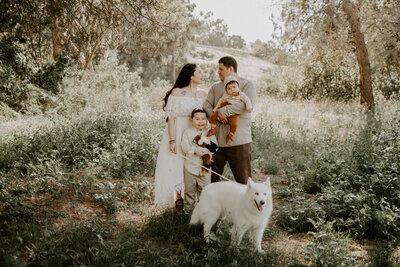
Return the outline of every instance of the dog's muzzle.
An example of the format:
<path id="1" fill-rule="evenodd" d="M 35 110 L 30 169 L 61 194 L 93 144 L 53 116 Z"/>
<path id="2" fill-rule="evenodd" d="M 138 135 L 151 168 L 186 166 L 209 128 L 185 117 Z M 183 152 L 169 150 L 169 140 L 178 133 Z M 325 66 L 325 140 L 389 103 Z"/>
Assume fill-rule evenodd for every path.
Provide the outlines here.
<path id="1" fill-rule="evenodd" d="M 263 209 L 263 205 L 266 203 L 262 200 L 261 199 L 260 203 L 259 205 L 255 199 L 254 201 L 255 203 L 257 208 L 261 213 Z"/>

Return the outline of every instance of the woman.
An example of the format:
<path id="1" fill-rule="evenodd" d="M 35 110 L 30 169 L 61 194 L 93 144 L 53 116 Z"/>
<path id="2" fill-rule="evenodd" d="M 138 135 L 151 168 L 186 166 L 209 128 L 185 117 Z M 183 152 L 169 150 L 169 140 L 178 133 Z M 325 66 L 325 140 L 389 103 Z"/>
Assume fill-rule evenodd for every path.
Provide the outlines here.
<path id="1" fill-rule="evenodd" d="M 157 160 L 155 175 L 155 202 L 156 206 L 171 207 L 175 206 L 175 200 L 180 199 L 183 194 L 183 167 L 184 160 L 180 145 L 181 137 L 184 130 L 191 126 L 190 117 L 192 110 L 196 108 L 202 108 L 203 104 L 207 95 L 205 91 L 198 89 L 198 85 L 202 84 L 203 78 L 203 74 L 201 68 L 195 64 L 185 64 L 181 70 L 172 89 L 167 92 L 164 101 L 163 109 L 166 113 L 168 123 L 164 131 L 164 134 L 161 142 Z"/>

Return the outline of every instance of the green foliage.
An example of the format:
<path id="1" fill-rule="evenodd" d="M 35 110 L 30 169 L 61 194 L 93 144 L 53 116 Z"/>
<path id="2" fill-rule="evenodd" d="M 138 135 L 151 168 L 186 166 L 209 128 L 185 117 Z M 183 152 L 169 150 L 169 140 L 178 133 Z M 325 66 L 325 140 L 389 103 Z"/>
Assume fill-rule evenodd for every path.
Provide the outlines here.
<path id="1" fill-rule="evenodd" d="M 300 141 L 295 137 L 293 133 L 289 133 L 286 137 L 280 133 L 263 118 L 269 115 L 263 113 L 260 117 L 260 120 L 252 124 L 253 164 L 262 171 L 267 174 L 272 174 L 274 175 L 282 172 L 282 169 L 286 170 L 290 169 L 296 171 L 301 171 L 305 169 L 306 159 L 312 151 L 313 141 L 309 141 L 305 138 Z"/>
<path id="2" fill-rule="evenodd" d="M 92 118 L 91 117 L 65 123 L 51 129 L 40 129 L 30 135 L 17 135 L 11 142 L 0 143 L 0 171 L 17 175 L 37 176 L 46 175 L 57 175 L 58 171 L 66 172 L 76 170 L 89 165 L 98 165 L 102 167 L 105 175 L 124 178 L 139 173 L 150 172 L 154 169 L 162 125 L 162 120 L 150 117 L 146 120 L 140 119 L 124 113 L 114 113 L 112 114 L 99 114 Z"/>
<path id="3" fill-rule="evenodd" d="M 327 146 L 322 149 L 318 149 L 308 164 L 303 185 L 304 190 L 311 193 L 320 192 L 318 196 L 318 203 L 324 211 L 326 220 L 335 222 L 334 227 L 343 231 L 347 231 L 356 237 L 380 238 L 397 241 L 400 234 L 400 205 L 399 198 L 400 182 L 398 178 L 400 173 L 400 144 L 399 140 L 400 122 L 398 119 L 385 126 L 376 125 L 372 120 L 356 135 L 348 139 L 345 143 Z"/>
<path id="4" fill-rule="evenodd" d="M 210 86 L 214 83 L 219 81 L 220 80 L 218 75 L 216 71 L 216 65 L 213 63 L 200 63 L 199 65 L 203 72 L 204 78 L 204 82 L 206 86 Z"/>
<path id="5" fill-rule="evenodd" d="M 400 266 L 400 259 L 398 255 L 397 258 L 394 254 L 394 249 L 391 245 L 383 244 L 378 246 L 378 248 L 371 253 L 371 260 L 368 266 L 373 267 L 379 267 L 383 266 L 388 267 L 396 267 Z"/>
<path id="6" fill-rule="evenodd" d="M 76 224 L 69 224 L 65 228 L 46 232 L 45 238 L 37 239 L 35 243 L 30 243 L 27 247 L 29 251 L 29 262 L 34 265 L 67 266 L 83 265 L 88 266 L 217 266 L 285 266 L 293 262 L 272 246 L 265 247 L 265 252 L 260 254 L 243 245 L 239 247 L 232 246 L 227 226 L 222 224 L 218 225 L 218 233 L 215 237 L 219 241 L 213 241 L 209 244 L 206 244 L 202 235 L 202 230 L 200 226 L 195 227 L 189 226 L 189 216 L 179 215 L 173 212 L 167 211 L 157 216 L 147 223 L 142 231 L 131 224 L 123 225 L 116 225 L 114 220 L 106 222 L 100 219 L 92 219 Z M 16 262 L 12 255 L 3 252 L 0 257 L 3 262 Z"/>
<path id="7" fill-rule="evenodd" d="M 46 103 L 48 99 L 47 93 L 58 93 L 59 86 L 69 64 L 67 59 L 61 57 L 54 63 L 42 67 L 37 70 L 33 67 L 33 62 L 23 54 L 21 47 L 3 39 L 0 43 L 0 102 L 4 103 L 16 111 L 22 112 L 26 112 L 31 102 L 38 102 L 42 104 Z"/>
<path id="8" fill-rule="evenodd" d="M 358 75 L 355 68 L 344 64 L 334 65 L 331 63 L 315 63 L 315 64 L 306 68 L 304 72 L 304 78 L 300 85 L 301 86 L 292 85 L 288 88 L 287 95 L 293 98 L 304 99 L 310 99 L 314 98 L 319 99 L 327 99 L 339 101 L 349 101 L 355 98 L 359 95 L 360 87 Z"/>
<path id="9" fill-rule="evenodd" d="M 313 220 L 317 220 L 322 217 L 323 217 L 325 212 L 322 209 L 320 205 L 313 200 L 298 196 L 288 199 L 291 205 L 287 205 L 280 209 L 278 213 L 277 224 L 290 232 L 304 232 L 315 231 L 316 229 L 313 223 Z"/>
<path id="10" fill-rule="evenodd" d="M 201 226 L 189 226 L 190 215 L 177 215 L 175 212 L 167 211 L 158 216 L 152 217 L 145 227 L 144 232 L 149 235 L 158 238 L 160 242 L 167 242 L 170 244 L 168 249 L 172 249 L 170 253 L 175 254 L 173 261 L 168 260 L 163 263 L 167 265 L 194 266 L 280 266 L 289 264 L 289 259 L 284 256 L 275 248 L 271 246 L 264 247 L 264 253 L 260 254 L 251 249 L 244 239 L 242 246 L 232 246 L 229 230 L 229 225 L 222 221 L 217 222 L 212 231 L 210 244 L 205 243 Z M 177 249 L 174 244 L 179 244 Z M 161 257 L 160 260 L 166 260 Z"/>
<path id="11" fill-rule="evenodd" d="M 376 89 L 382 93 L 386 100 L 387 99 L 400 99 L 400 74 L 398 70 L 397 72 L 394 66 L 388 66 L 388 67 L 381 71 L 377 71 L 373 77 L 374 79 L 373 85 Z"/>
<path id="12" fill-rule="evenodd" d="M 91 109 L 100 110 L 107 112 L 124 109 L 124 107 L 130 107 L 136 109 L 140 109 L 146 102 L 148 95 L 143 93 L 142 81 L 138 73 L 129 71 L 128 67 L 123 64 L 119 66 L 117 58 L 111 58 L 107 61 L 103 61 L 98 65 L 89 70 L 71 69 L 69 73 L 64 78 L 61 86 L 62 90 L 59 94 L 59 100 L 55 108 L 57 112 L 69 116 L 73 114 L 79 115 L 80 112 Z"/>
<path id="13" fill-rule="evenodd" d="M 332 223 L 325 224 L 320 221 L 312 221 L 314 225 L 319 231 L 313 234 L 314 238 L 310 245 L 308 245 L 305 251 L 305 254 L 310 256 L 313 261 L 311 266 L 316 267 L 327 267 L 346 266 L 353 267 L 358 266 L 362 266 L 353 255 L 351 255 L 346 245 L 346 239 L 339 239 L 337 235 L 333 229 Z"/>
<path id="14" fill-rule="evenodd" d="M 246 44 L 245 40 L 239 35 L 228 35 L 228 26 L 224 22 L 224 20 L 219 18 L 213 20 L 213 13 L 209 11 L 205 14 L 201 12 L 199 18 L 192 19 L 193 30 L 194 32 L 195 41 L 201 44 L 222 47 L 226 47 L 237 48 L 241 49 L 245 48 Z"/>
<path id="15" fill-rule="evenodd" d="M 59 86 L 64 76 L 65 76 L 67 67 L 71 66 L 70 59 L 63 57 L 59 57 L 56 62 L 46 65 L 35 74 L 32 81 L 35 85 L 41 88 L 54 94 L 57 94 L 60 90 Z"/>
<path id="16" fill-rule="evenodd" d="M 256 89 L 257 89 L 257 93 L 262 96 L 263 95 L 273 96 L 275 97 L 280 96 L 281 92 L 280 91 L 280 85 L 277 80 L 272 78 L 273 77 L 265 77 L 265 76 L 257 80 Z"/>

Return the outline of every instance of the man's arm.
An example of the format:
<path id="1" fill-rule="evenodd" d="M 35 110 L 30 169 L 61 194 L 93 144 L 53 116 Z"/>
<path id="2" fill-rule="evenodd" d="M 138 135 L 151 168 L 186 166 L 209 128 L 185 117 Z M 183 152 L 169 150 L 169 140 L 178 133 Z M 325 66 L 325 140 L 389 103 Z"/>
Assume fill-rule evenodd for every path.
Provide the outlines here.
<path id="1" fill-rule="evenodd" d="M 236 103 L 232 105 L 228 105 L 221 108 L 220 111 L 223 116 L 228 117 L 229 117 L 236 114 L 242 114 L 247 113 L 246 109 L 246 105 L 241 101 L 238 103 Z M 250 80 L 241 90 L 247 95 L 251 102 L 253 107 L 255 106 L 256 99 L 257 95 L 256 90 L 254 85 Z"/>
<path id="2" fill-rule="evenodd" d="M 213 110 L 214 106 L 213 105 L 215 98 L 215 91 L 213 86 L 212 86 L 209 91 L 206 99 L 203 105 L 203 109 L 206 111 L 207 115 L 207 116 L 210 120 L 212 113 L 213 115 Z"/>

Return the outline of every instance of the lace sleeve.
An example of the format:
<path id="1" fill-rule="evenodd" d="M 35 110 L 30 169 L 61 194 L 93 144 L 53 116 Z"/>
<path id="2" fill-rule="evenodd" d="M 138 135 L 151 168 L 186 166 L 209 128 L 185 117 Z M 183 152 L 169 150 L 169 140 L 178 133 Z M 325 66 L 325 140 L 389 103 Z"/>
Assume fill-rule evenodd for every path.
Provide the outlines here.
<path id="1" fill-rule="evenodd" d="M 168 99 L 167 104 L 165 110 L 165 116 L 168 117 L 175 117 L 177 116 L 178 108 L 177 102 L 175 97 L 170 96 Z"/>

